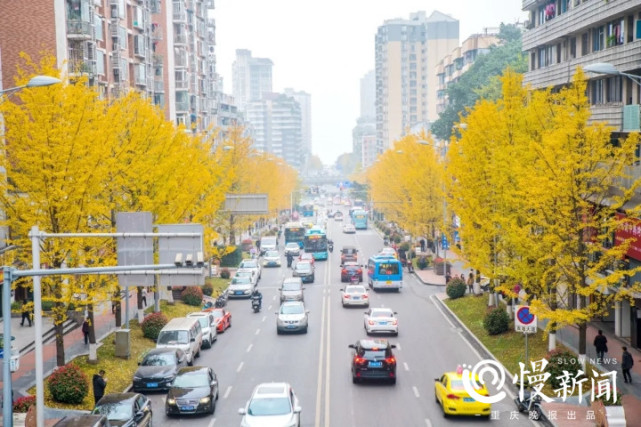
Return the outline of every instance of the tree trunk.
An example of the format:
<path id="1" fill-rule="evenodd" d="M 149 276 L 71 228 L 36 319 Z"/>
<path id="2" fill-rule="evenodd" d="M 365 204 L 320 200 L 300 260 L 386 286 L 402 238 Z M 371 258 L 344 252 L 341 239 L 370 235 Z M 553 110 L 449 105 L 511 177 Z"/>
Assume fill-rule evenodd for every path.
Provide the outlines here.
<path id="1" fill-rule="evenodd" d="M 141 324 L 144 318 L 144 314 L 143 295 L 143 287 L 139 286 L 137 288 L 137 307 L 138 311 L 137 315 L 139 324 Z"/>
<path id="2" fill-rule="evenodd" d="M 587 322 L 583 321 L 578 325 L 579 331 L 579 335 L 578 352 L 580 362 L 584 371 L 586 370 L 585 363 L 586 358 L 587 342 Z M 580 295 L 580 308 L 584 308 L 586 305 L 586 297 Z"/>
<path id="3" fill-rule="evenodd" d="M 548 351 L 556 350 L 556 323 L 552 321 L 550 328 L 550 332 L 548 338 Z M 550 304 L 549 304 L 551 311 L 555 311 L 557 308 L 557 292 L 556 285 L 552 285 L 551 288 Z"/>
<path id="4" fill-rule="evenodd" d="M 235 239 L 234 222 L 234 215 L 230 215 L 229 226 L 230 224 L 229 239 L 229 244 L 231 245 L 235 245 L 236 237 Z"/>
<path id="5" fill-rule="evenodd" d="M 120 286 L 117 285 L 116 290 L 117 288 L 116 295 L 114 295 L 115 301 L 114 299 L 115 305 L 115 313 L 116 327 L 121 327 L 122 325 L 122 319 L 121 298 L 121 290 Z"/>

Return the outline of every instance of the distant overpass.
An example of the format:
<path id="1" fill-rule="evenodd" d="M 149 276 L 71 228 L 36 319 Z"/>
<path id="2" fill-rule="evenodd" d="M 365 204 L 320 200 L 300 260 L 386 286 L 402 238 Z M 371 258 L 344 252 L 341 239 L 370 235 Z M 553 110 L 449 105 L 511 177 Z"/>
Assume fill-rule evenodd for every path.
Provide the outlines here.
<path id="1" fill-rule="evenodd" d="M 327 176 L 329 175 L 317 175 L 313 176 L 303 176 L 302 178 L 303 184 L 308 186 L 315 185 L 321 186 L 322 185 L 331 185 L 335 186 L 342 182 L 343 182 L 349 179 L 343 175 Z"/>

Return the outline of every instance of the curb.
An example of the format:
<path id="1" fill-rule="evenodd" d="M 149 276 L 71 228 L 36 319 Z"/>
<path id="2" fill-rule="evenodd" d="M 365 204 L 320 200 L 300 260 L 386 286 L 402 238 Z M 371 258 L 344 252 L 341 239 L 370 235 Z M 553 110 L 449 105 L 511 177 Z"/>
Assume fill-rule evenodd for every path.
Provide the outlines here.
<path id="1" fill-rule="evenodd" d="M 431 295 L 430 299 L 441 308 L 443 313 L 460 328 L 461 328 L 464 333 L 464 338 L 470 342 L 482 356 L 493 359 L 500 365 L 504 372 L 508 372 L 501 362 L 496 359 L 496 358 L 472 332 L 459 319 L 440 298 L 435 295 Z M 554 424 L 548 420 L 545 413 L 543 413 L 543 418 L 538 423 L 532 422 L 535 425 L 543 425 L 547 427 L 554 427 Z M 513 387 L 509 387 L 506 383 L 506 387 L 509 388 L 511 393 L 515 394 Z"/>
<path id="2" fill-rule="evenodd" d="M 431 283 L 424 281 L 416 272 L 412 273 L 410 273 L 414 275 L 421 284 L 429 286 L 437 286 L 444 287 L 447 285 L 443 284 L 439 284 Z"/>

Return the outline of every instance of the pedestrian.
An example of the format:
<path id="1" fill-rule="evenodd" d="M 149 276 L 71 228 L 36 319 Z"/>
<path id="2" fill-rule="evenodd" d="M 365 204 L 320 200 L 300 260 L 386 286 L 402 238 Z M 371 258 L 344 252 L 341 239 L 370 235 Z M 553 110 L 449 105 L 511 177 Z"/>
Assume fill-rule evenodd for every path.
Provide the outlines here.
<path id="1" fill-rule="evenodd" d="M 425 239 L 421 238 L 420 243 L 421 252 L 424 253 L 426 249 L 426 244 Z"/>
<path id="2" fill-rule="evenodd" d="M 445 283 L 448 284 L 452 278 L 450 272 L 447 268 L 447 266 L 446 265 L 446 270 L 447 270 L 445 274 Z"/>
<path id="3" fill-rule="evenodd" d="M 148 306 L 147 305 L 147 291 L 146 287 L 142 287 L 141 292 L 141 298 L 143 306 L 144 307 Z"/>
<path id="4" fill-rule="evenodd" d="M 104 378 L 105 372 L 104 370 L 100 370 L 98 374 L 94 374 L 93 379 L 94 398 L 96 405 L 100 399 L 104 396 L 105 389 L 107 384 L 107 380 L 108 379 Z"/>
<path id="5" fill-rule="evenodd" d="M 82 325 L 82 331 L 84 338 L 84 342 L 86 346 L 89 342 L 89 323 L 87 319 L 85 319 Z"/>
<path id="6" fill-rule="evenodd" d="M 607 343 L 607 338 L 603 334 L 602 330 L 598 330 L 598 334 L 594 339 L 593 343 L 595 347 L 597 356 L 597 363 L 603 363 L 604 354 L 608 352 Z"/>
<path id="7" fill-rule="evenodd" d="M 627 351 L 627 347 L 623 345 L 622 350 L 623 350 L 621 366 L 624 379 L 624 383 L 632 383 L 632 380 L 630 372 L 633 366 L 633 359 L 631 354 Z"/>
<path id="8" fill-rule="evenodd" d="M 471 269 L 470 272 L 468 276 L 467 282 L 469 293 L 471 294 L 473 293 L 474 275 Z"/>
<path id="9" fill-rule="evenodd" d="M 23 301 L 21 314 L 22 316 L 21 322 L 21 326 L 24 326 L 25 318 L 28 322 L 30 327 L 32 326 L 31 313 L 32 311 L 30 307 L 29 308 L 29 303 L 26 297 Z"/>

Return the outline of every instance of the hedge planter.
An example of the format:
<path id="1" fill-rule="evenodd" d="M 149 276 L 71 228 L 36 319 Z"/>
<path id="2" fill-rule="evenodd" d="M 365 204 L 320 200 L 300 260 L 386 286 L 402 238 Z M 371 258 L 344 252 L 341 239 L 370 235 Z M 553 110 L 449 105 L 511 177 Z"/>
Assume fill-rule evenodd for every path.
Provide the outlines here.
<path id="1" fill-rule="evenodd" d="M 439 258 L 434 261 L 434 270 L 437 275 L 444 275 L 445 273 L 445 264 L 444 260 Z M 447 273 L 451 273 L 451 269 L 452 265 L 449 263 L 447 263 Z"/>

